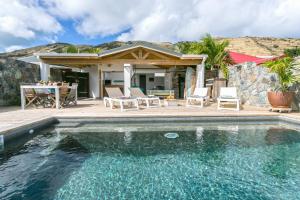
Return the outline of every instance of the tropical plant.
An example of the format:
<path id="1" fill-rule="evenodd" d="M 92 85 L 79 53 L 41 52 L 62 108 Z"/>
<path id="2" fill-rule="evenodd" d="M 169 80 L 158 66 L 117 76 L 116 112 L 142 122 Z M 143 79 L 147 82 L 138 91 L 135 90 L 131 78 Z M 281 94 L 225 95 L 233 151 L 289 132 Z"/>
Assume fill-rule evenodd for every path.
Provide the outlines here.
<path id="1" fill-rule="evenodd" d="M 228 47 L 229 43 L 229 42 L 225 40 L 226 41 L 219 42 L 213 38 L 212 37 L 211 35 L 207 34 L 201 41 L 197 42 L 181 42 L 177 44 L 177 46 L 181 52 L 181 53 L 190 54 L 206 54 L 209 56 L 208 57 L 205 64 L 206 64 L 206 68 L 212 69 L 216 68 L 221 70 L 223 73 L 225 78 L 228 78 L 228 65 L 231 64 L 231 60 L 229 55 L 227 51 L 226 52 L 226 47 Z"/>
<path id="2" fill-rule="evenodd" d="M 78 53 L 78 48 L 76 46 L 72 45 L 71 45 L 67 47 L 66 52 L 67 53 Z"/>
<path id="3" fill-rule="evenodd" d="M 64 52 L 69 53 L 100 53 L 101 51 L 101 49 L 99 48 L 89 47 L 83 48 L 79 48 L 73 45 L 71 45 L 67 47 L 66 48 L 64 51 Z"/>
<path id="4" fill-rule="evenodd" d="M 279 81 L 279 86 L 274 88 L 275 91 L 279 91 L 284 92 L 288 91 L 290 87 L 294 84 L 298 82 L 300 82 L 300 75 L 295 73 L 296 68 L 300 68 L 298 64 L 294 62 L 293 58 L 289 57 L 285 57 L 280 59 L 279 59 L 265 63 L 265 65 L 269 68 L 270 72 L 277 74 Z"/>
<path id="5" fill-rule="evenodd" d="M 100 53 L 102 50 L 100 48 L 96 48 L 92 47 L 91 48 L 87 48 L 80 51 L 82 53 Z"/>
<path id="6" fill-rule="evenodd" d="M 284 50 L 284 54 L 289 57 L 295 57 L 300 56 L 300 48 L 296 47 L 294 48 L 286 49 Z"/>
<path id="7" fill-rule="evenodd" d="M 227 79 L 229 74 L 228 73 L 228 65 L 232 62 L 228 53 L 225 49 L 229 46 L 229 41 L 225 40 L 226 41 L 219 42 L 212 38 L 212 36 L 208 34 L 202 40 L 202 53 L 208 55 L 208 57 L 206 61 L 206 65 L 211 68 L 215 68 L 220 69 L 223 73 L 225 78 Z"/>
<path id="8" fill-rule="evenodd" d="M 192 41 L 194 42 L 183 41 L 185 42 L 178 42 L 176 45 L 180 52 L 184 54 L 201 54 L 203 50 L 202 48 L 202 44 L 199 42 Z"/>

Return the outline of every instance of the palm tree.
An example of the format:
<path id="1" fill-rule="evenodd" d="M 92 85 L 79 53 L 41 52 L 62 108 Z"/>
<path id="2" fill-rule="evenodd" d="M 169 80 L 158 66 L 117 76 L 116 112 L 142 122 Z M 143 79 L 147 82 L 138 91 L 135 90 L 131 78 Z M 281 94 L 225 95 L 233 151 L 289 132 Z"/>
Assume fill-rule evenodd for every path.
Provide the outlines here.
<path id="1" fill-rule="evenodd" d="M 231 60 L 228 53 L 225 49 L 229 46 L 229 42 L 225 40 L 226 41 L 219 42 L 214 39 L 213 39 L 211 35 L 207 34 L 201 41 L 197 42 L 181 42 L 177 43 L 177 47 L 181 53 L 190 54 L 206 54 L 209 56 L 208 57 L 205 64 L 206 64 L 206 68 L 213 69 L 220 69 L 223 73 L 225 78 L 228 78 L 228 65 L 231 64 Z"/>
<path id="2" fill-rule="evenodd" d="M 227 40 L 220 42 L 217 41 L 210 36 L 212 35 L 207 34 L 202 40 L 202 53 L 208 55 L 208 57 L 206 61 L 206 66 L 212 69 L 214 68 L 219 69 L 221 70 L 227 80 L 228 77 L 228 66 L 231 62 L 228 52 L 225 50 L 227 46 L 228 48 L 229 43 Z"/>

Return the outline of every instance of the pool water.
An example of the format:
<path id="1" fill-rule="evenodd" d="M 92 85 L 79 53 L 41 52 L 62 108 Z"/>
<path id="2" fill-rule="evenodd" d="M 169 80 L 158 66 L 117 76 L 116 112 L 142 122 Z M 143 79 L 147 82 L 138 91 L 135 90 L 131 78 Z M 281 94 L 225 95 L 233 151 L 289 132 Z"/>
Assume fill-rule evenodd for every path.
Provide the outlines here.
<path id="1" fill-rule="evenodd" d="M 136 199 L 287 199 L 300 199 L 300 133 L 298 127 L 274 122 L 249 122 L 247 123 L 213 123 L 209 124 L 197 123 L 147 123 L 129 124 L 109 123 L 105 124 L 97 123 L 65 123 L 59 124 L 34 134 L 30 134 L 14 143 L 8 144 L 0 153 L 0 199 L 52 199 L 56 200 Z"/>

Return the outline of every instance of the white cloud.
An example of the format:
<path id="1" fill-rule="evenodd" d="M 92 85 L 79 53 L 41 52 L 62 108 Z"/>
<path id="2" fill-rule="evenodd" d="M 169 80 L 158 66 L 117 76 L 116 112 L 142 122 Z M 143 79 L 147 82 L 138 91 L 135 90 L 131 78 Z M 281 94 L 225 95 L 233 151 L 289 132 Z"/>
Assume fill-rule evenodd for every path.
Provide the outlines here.
<path id="1" fill-rule="evenodd" d="M 140 20 L 147 17 L 149 11 L 151 13 L 152 1 L 128 0 L 117 1 L 105 0 L 84 0 L 86 1 L 78 0 L 44 0 L 50 12 L 55 15 L 64 19 L 70 19 L 74 20 L 74 23 L 78 32 L 84 35 L 93 36 L 106 36 L 119 33 L 120 32 L 130 28 Z"/>
<path id="2" fill-rule="evenodd" d="M 57 35 L 64 32 L 59 20 L 66 20 L 73 23 L 74 29 L 83 36 L 94 37 L 116 36 L 120 40 L 178 41 L 183 40 L 197 40 L 207 33 L 217 36 L 264 36 L 287 37 L 300 37 L 300 28 L 298 21 L 300 18 L 300 0 L 253 0 L 249 1 L 241 0 L 187 0 L 183 1 L 167 0 L 122 0 L 118 1 L 108 0 L 0 0 L 0 50 L 14 45 L 27 46 L 33 41 L 54 42 L 58 40 Z"/>
<path id="3" fill-rule="evenodd" d="M 23 43 L 29 40 L 32 40 L 37 38 L 44 34 L 50 35 L 59 33 L 63 29 L 59 23 L 56 18 L 47 13 L 47 11 L 40 5 L 38 0 L 26 0 L 28 1 L 20 0 L 0 0 L 0 37 L 0 48 L 5 48 L 9 45 L 19 45 L 20 42 Z"/>
<path id="4" fill-rule="evenodd" d="M 19 45 L 11 45 L 13 46 L 9 46 L 5 48 L 5 52 L 10 52 L 21 49 L 24 49 L 26 47 Z"/>
<path id="5" fill-rule="evenodd" d="M 83 35 L 92 36 L 107 36 L 130 30 L 120 35 L 117 39 L 126 40 L 176 41 L 181 40 L 197 40 L 206 33 L 211 33 L 217 36 L 242 36 L 246 35 L 255 36 L 300 37 L 300 28 L 298 21 L 300 17 L 300 0 L 253 0 L 249 1 L 241 0 L 228 0 L 224 1 L 216 0 L 187 0 L 183 1 L 165 0 L 123 0 L 118 2 L 109 0 L 44 0 L 53 14 L 66 19 L 73 19 L 77 31 Z"/>

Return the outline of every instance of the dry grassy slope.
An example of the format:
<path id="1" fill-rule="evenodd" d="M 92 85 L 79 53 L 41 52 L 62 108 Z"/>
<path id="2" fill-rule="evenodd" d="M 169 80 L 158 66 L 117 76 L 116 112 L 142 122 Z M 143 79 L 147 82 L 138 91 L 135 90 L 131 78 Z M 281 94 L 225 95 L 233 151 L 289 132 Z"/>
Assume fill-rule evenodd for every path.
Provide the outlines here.
<path id="1" fill-rule="evenodd" d="M 12 52 L 4 53 L 0 53 L 0 58 L 3 57 L 11 57 L 13 58 L 27 56 L 35 54 L 33 53 L 44 52 L 56 52 L 61 53 L 66 52 L 66 49 L 72 44 L 64 43 L 53 43 L 55 44 L 50 44 L 33 47 L 25 49 L 17 50 Z M 79 53 L 82 50 L 93 47 L 95 48 L 99 48 L 103 51 L 122 46 L 126 44 L 131 44 L 132 42 L 131 41 L 127 42 L 123 42 L 115 41 L 114 42 L 110 42 L 101 44 L 95 46 L 89 45 L 74 45 L 79 49 Z M 174 45 L 171 43 L 165 42 L 163 43 L 156 43 L 159 45 L 167 48 L 174 49 Z"/>
<path id="2" fill-rule="evenodd" d="M 278 56 L 282 55 L 285 49 L 296 47 L 300 47 L 300 39 L 284 38 L 259 37 L 242 37 L 238 38 L 217 38 L 218 40 L 222 40 L 227 39 L 230 43 L 228 50 L 255 56 Z"/>
<path id="3" fill-rule="evenodd" d="M 261 37 L 241 37 L 237 38 L 215 38 L 220 41 L 227 39 L 230 43 L 228 50 L 229 50 L 250 55 L 257 56 L 278 56 L 283 54 L 284 50 L 288 48 L 292 48 L 297 46 L 300 47 L 300 39 L 281 38 Z M 13 52 L 7 53 L 0 53 L 0 57 L 20 57 L 30 55 L 37 52 L 65 52 L 65 49 L 71 44 L 63 43 L 54 43 L 56 44 L 51 44 L 34 47 L 26 49 L 18 50 Z M 127 43 L 121 42 L 116 41 L 114 42 L 105 43 L 98 45 L 94 46 L 86 45 L 77 45 L 79 50 L 92 47 L 96 47 L 105 50 L 115 48 L 126 44 L 130 44 L 133 42 L 125 42 Z M 156 43 L 164 47 L 169 48 L 175 50 L 175 45 L 171 43 L 165 42 L 163 43 Z"/>

